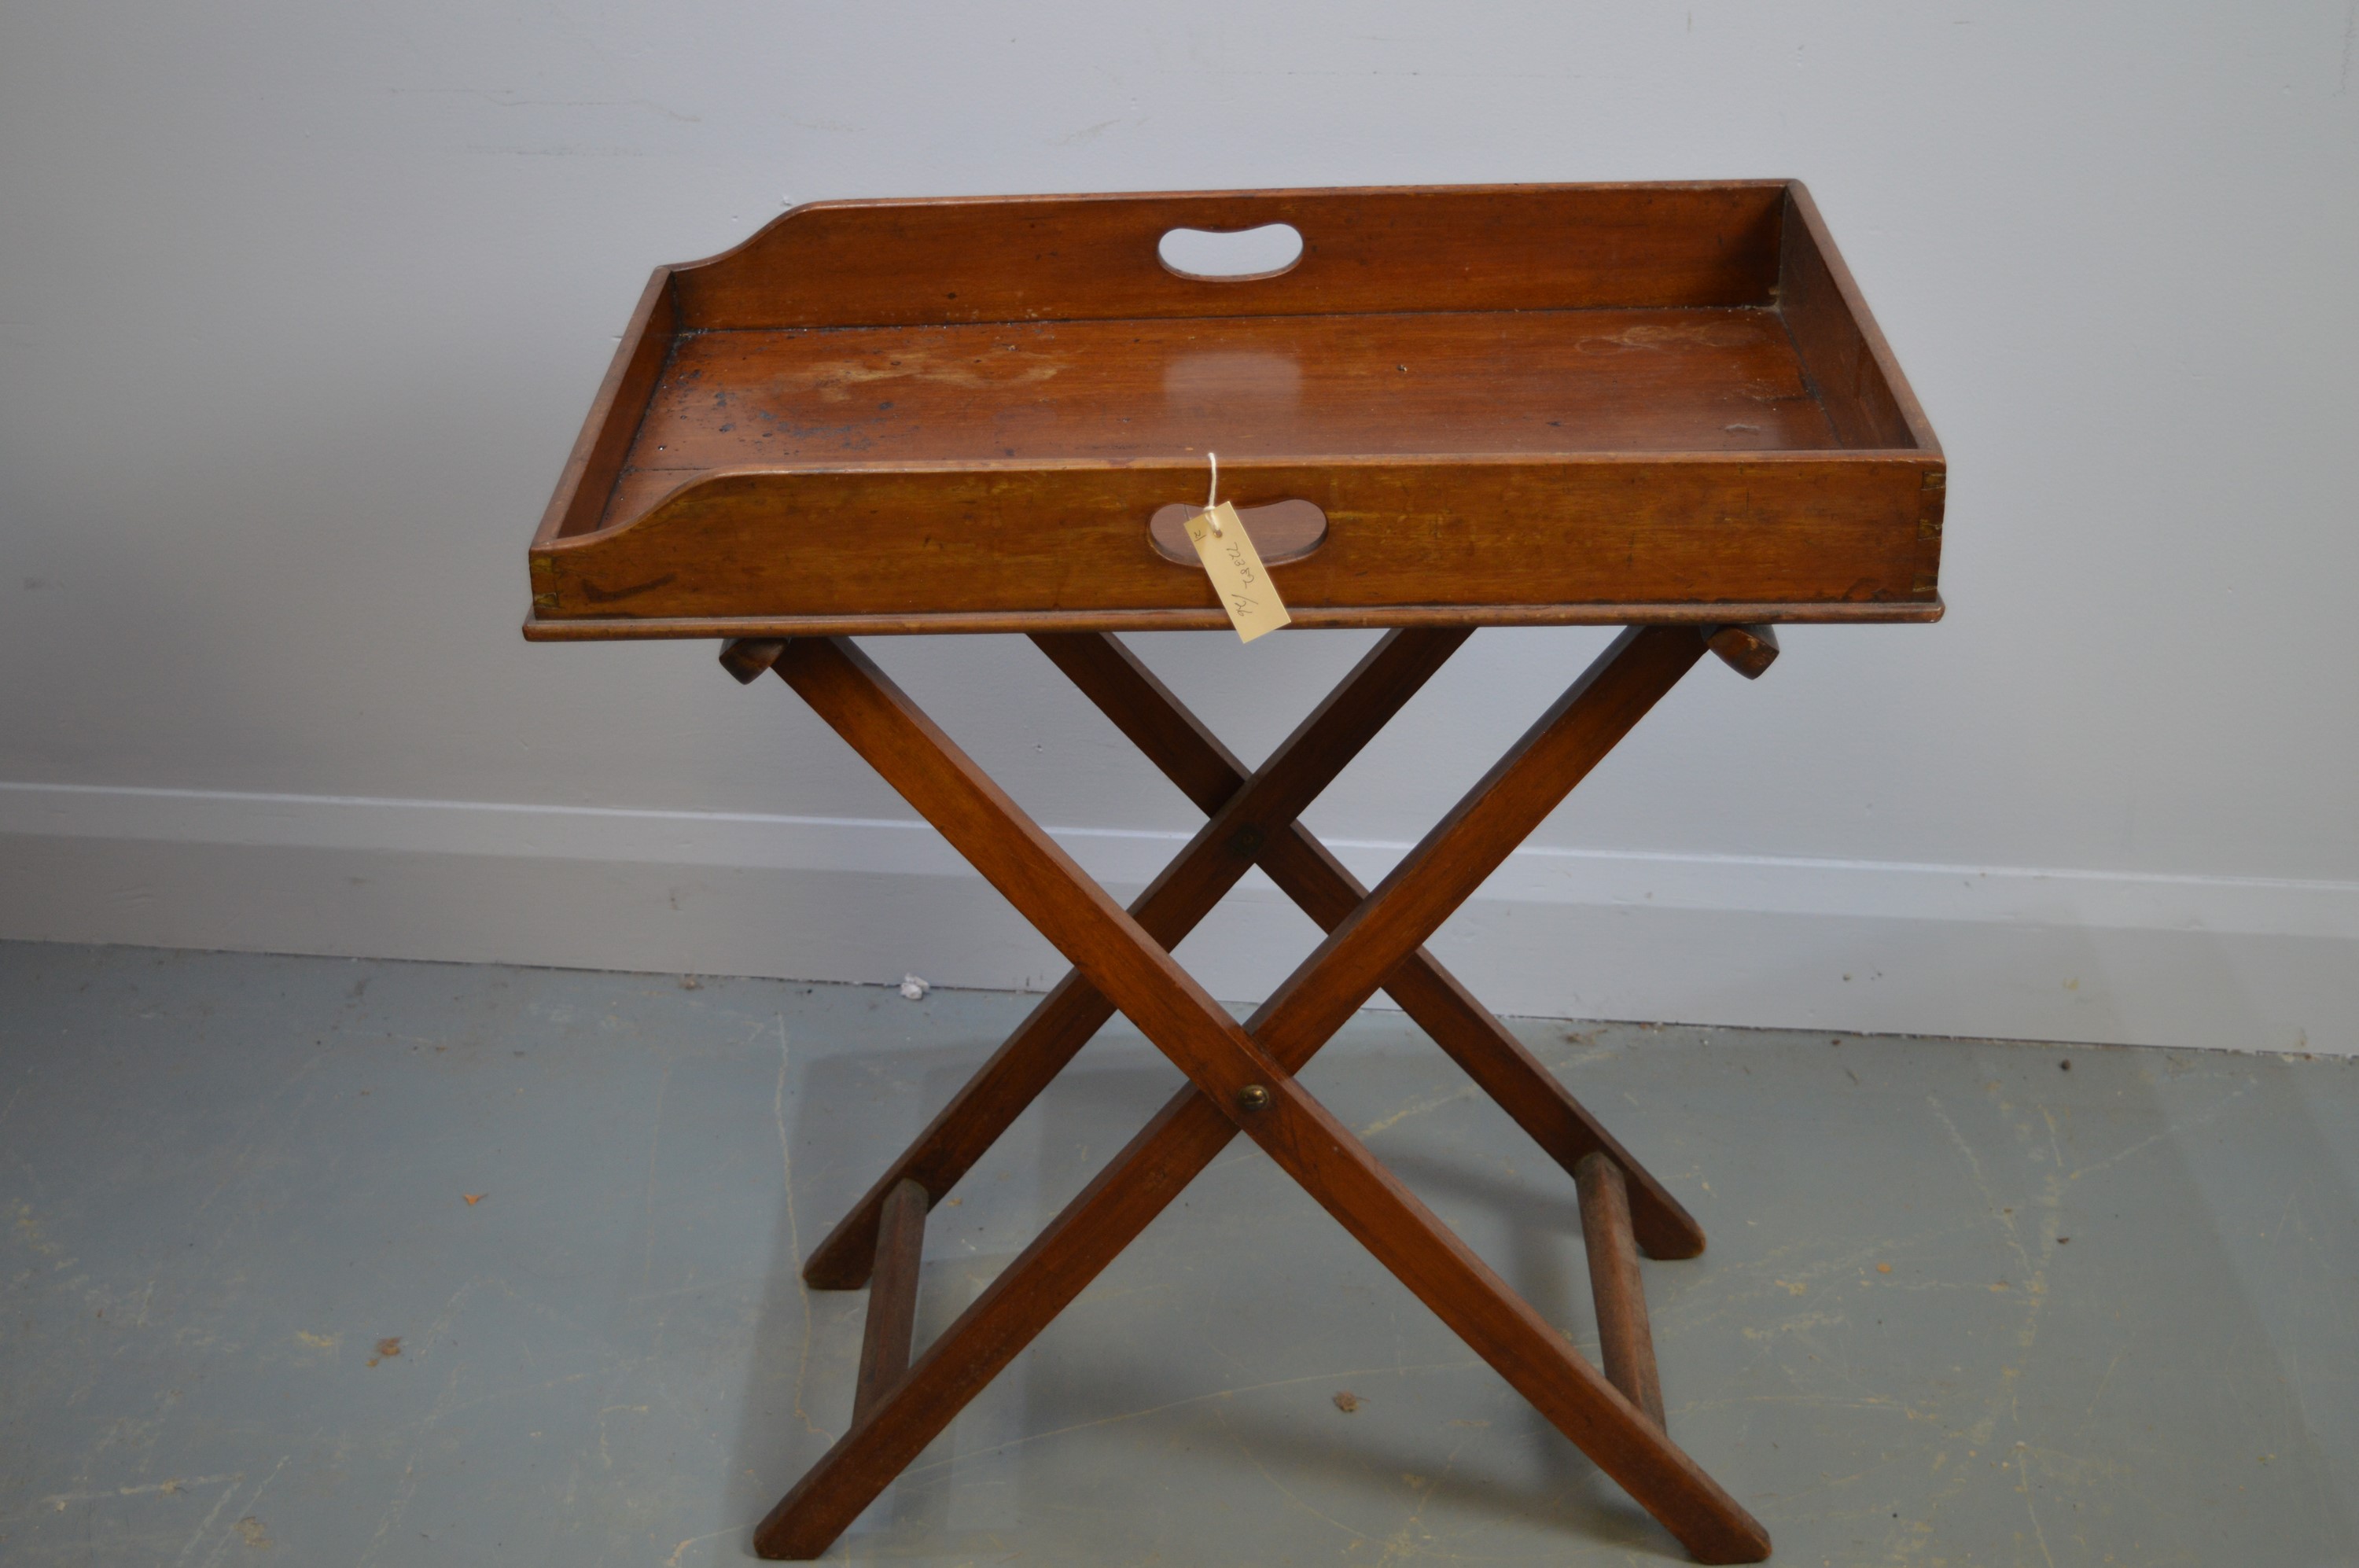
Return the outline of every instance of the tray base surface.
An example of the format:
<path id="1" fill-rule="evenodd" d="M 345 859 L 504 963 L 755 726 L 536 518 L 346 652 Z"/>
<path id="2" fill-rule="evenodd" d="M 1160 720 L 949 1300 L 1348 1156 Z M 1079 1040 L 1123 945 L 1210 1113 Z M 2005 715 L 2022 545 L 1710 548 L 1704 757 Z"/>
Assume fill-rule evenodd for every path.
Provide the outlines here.
<path id="1" fill-rule="evenodd" d="M 688 332 L 677 341 L 625 461 L 601 526 L 624 523 L 696 474 L 715 469 L 978 462 L 1166 459 L 1212 451 L 1230 458 L 1842 450 L 1809 386 L 1785 323 L 1773 309 L 1734 307 L 1343 315 Z"/>

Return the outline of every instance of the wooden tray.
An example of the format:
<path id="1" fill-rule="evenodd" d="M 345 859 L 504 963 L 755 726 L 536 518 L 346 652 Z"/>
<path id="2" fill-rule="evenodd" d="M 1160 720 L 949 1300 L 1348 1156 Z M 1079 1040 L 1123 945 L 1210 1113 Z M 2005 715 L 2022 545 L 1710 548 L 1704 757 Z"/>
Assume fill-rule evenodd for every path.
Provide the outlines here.
<path id="1" fill-rule="evenodd" d="M 1223 627 L 1226 617 L 1172 525 L 1207 495 L 1207 450 L 1220 453 L 1221 494 L 1245 512 L 1298 626 L 1935 619 L 1945 468 L 1937 441 L 1799 182 L 1380 189 L 824 203 L 795 209 L 721 257 L 654 274 L 530 549 L 533 639 Z M 1300 232 L 1300 258 L 1274 276 L 1209 280 L 1166 267 L 1158 245 L 1172 228 L 1235 232 L 1275 223 Z"/>

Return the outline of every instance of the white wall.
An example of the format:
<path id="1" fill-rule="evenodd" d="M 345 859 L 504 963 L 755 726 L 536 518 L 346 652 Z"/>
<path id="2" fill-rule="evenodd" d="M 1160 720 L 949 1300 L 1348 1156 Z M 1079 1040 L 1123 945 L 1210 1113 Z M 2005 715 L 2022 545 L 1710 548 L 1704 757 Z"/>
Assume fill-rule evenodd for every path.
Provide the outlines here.
<path id="1" fill-rule="evenodd" d="M 527 647 L 523 547 L 646 272 L 729 245 L 789 202 L 834 196 L 1275 185 L 1798 175 L 1809 181 L 1945 442 L 1953 465 L 1940 626 L 1791 629 L 1785 659 L 1757 686 L 1704 669 L 1549 823 L 1443 944 L 1502 1006 L 1628 1016 L 2350 1051 L 2359 1047 L 2359 757 L 2349 608 L 2359 560 L 2351 462 L 2359 436 L 2359 5 L 1686 5 L 1008 6 L 396 5 L 7 6 L 0 28 L 0 934 L 1006 984 L 1039 980 L 1054 961 L 924 836 L 868 823 L 909 813 L 776 683 L 741 691 L 698 646 Z M 872 644 L 1029 807 L 1115 878 L 1141 877 L 1190 814 L 1021 642 Z M 1594 632 L 1483 633 L 1312 817 L 1372 866 L 1420 833 L 1602 640 Z M 1218 637 L 1142 639 L 1147 657 L 1251 756 L 1278 737 L 1367 639 L 1290 634 L 1244 650 Z M 1259 894 L 1190 953 L 1233 995 L 1266 985 L 1310 936 Z"/>

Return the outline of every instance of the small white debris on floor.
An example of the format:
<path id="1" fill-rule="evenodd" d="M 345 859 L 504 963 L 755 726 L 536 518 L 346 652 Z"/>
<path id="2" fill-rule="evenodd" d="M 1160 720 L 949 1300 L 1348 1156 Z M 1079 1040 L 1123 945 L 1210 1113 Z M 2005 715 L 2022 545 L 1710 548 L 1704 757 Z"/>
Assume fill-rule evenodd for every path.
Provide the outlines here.
<path id="1" fill-rule="evenodd" d="M 914 975 L 906 975 L 899 987 L 900 994 L 904 998 L 915 1001 L 922 999 L 928 993 L 930 987 L 928 982 Z"/>

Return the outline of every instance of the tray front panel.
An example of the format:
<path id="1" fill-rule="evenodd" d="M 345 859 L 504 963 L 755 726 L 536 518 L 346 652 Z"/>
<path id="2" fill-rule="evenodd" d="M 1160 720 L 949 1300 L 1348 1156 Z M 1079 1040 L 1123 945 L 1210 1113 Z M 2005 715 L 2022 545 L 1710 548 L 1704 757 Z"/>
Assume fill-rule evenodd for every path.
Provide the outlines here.
<path id="1" fill-rule="evenodd" d="M 1448 603 L 1470 607 L 1558 604 L 1933 604 L 1925 511 L 1938 459 L 1788 457 L 1255 463 L 1223 464 L 1224 495 L 1245 504 L 1299 497 L 1326 511 L 1327 539 L 1312 554 L 1272 571 L 1290 607 L 1365 609 Z M 1160 506 L 1201 500 L 1202 471 L 1192 467 L 1075 465 L 725 474 L 692 482 L 628 527 L 534 551 L 536 600 L 539 619 L 794 618 L 1213 608 L 1216 604 L 1201 570 L 1166 560 L 1152 548 L 1148 519 Z"/>

